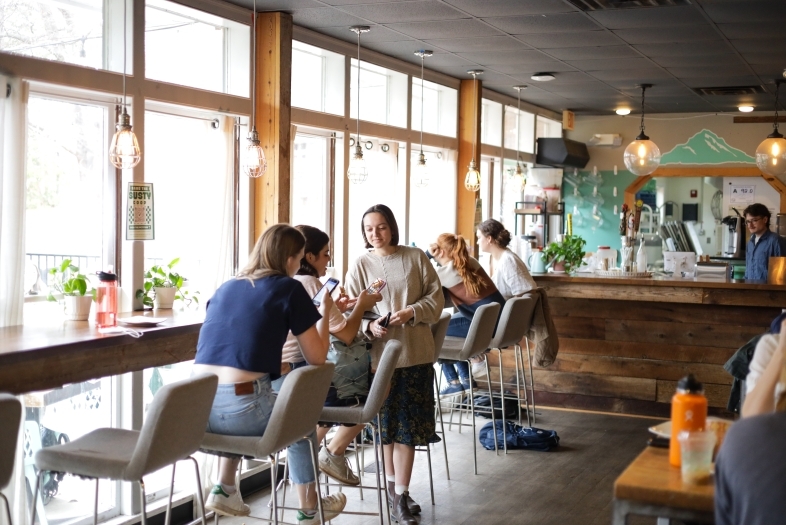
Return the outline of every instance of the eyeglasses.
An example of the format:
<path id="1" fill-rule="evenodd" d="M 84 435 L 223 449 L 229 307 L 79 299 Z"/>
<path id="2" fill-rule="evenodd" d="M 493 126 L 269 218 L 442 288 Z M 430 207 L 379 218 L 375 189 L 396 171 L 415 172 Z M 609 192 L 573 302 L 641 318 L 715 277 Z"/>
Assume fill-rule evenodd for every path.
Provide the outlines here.
<path id="1" fill-rule="evenodd" d="M 754 219 L 746 220 L 745 223 L 746 225 L 750 226 L 762 220 L 762 218 L 752 218 Z"/>

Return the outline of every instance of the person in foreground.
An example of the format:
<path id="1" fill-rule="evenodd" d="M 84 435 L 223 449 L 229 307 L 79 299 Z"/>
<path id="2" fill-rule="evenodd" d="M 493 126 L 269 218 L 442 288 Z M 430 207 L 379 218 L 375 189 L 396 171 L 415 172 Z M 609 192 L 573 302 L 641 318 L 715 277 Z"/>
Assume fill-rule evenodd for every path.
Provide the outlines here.
<path id="1" fill-rule="evenodd" d="M 434 340 L 429 325 L 438 321 L 445 302 L 437 274 L 422 250 L 399 245 L 399 234 L 397 224 L 392 212 L 386 205 L 374 205 L 365 212 L 361 221 L 363 239 L 369 252 L 359 257 L 350 268 L 345 281 L 350 295 L 357 296 L 378 279 L 384 279 L 387 284 L 381 291 L 382 298 L 375 308 L 383 317 L 374 321 L 364 321 L 362 329 L 368 337 L 374 339 L 371 351 L 373 368 L 378 365 L 381 353 L 387 340 L 394 339 L 401 342 L 403 349 L 391 382 L 390 392 L 380 412 L 379 430 L 383 447 L 388 490 L 393 506 L 392 519 L 404 525 L 417 525 L 415 514 L 420 513 L 420 507 L 409 497 L 409 486 L 412 474 L 416 447 L 439 441 L 435 428 L 433 380 Z M 387 327 L 383 326 L 386 313 L 391 313 Z"/>
<path id="2" fill-rule="evenodd" d="M 439 236 L 436 242 L 429 246 L 429 251 L 440 266 L 436 270 L 442 285 L 449 299 L 458 310 L 451 318 L 447 335 L 466 339 L 475 311 L 481 306 L 494 303 L 504 306 L 505 300 L 478 261 L 469 256 L 467 244 L 463 237 L 445 232 Z M 469 366 L 466 362 L 459 361 L 441 360 L 442 372 L 448 383 L 439 393 L 444 396 L 461 393 L 470 389 Z"/>
<path id="3" fill-rule="evenodd" d="M 222 284 L 207 304 L 205 320 L 200 331 L 193 373 L 209 372 L 218 375 L 219 383 L 206 431 L 218 434 L 242 436 L 263 436 L 276 400 L 271 387 L 271 374 L 277 376 L 281 368 L 282 347 L 290 330 L 296 337 L 306 360 L 313 365 L 325 364 L 329 340 L 328 313 L 334 303 L 328 294 L 318 310 L 301 284 L 292 278 L 298 270 L 304 251 L 305 240 L 300 232 L 286 224 L 278 224 L 265 231 L 253 249 L 246 267 L 233 279 Z M 320 517 L 316 511 L 318 498 L 309 447 L 316 446 L 312 439 L 304 439 L 288 448 L 290 474 L 300 500 L 298 523 L 319 523 Z M 245 517 L 250 512 L 235 484 L 235 475 L 240 460 L 220 458 L 219 481 L 213 488 L 205 506 L 219 514 Z M 340 493 L 321 498 L 325 519 L 330 520 L 342 511 L 346 503 L 345 495 Z"/>
<path id="4" fill-rule="evenodd" d="M 295 228 L 302 233 L 306 241 L 303 257 L 294 279 L 300 282 L 311 297 L 315 296 L 323 285 L 318 278 L 326 276 L 328 265 L 331 259 L 330 250 L 330 238 L 326 233 L 312 226 L 300 225 Z M 363 289 L 355 300 L 343 295 L 330 309 L 327 314 L 330 334 L 345 344 L 350 345 L 358 334 L 364 311 L 369 310 L 381 299 L 381 294 L 369 294 Z M 329 444 L 321 449 L 319 455 L 319 464 L 320 470 L 342 483 L 350 485 L 359 485 L 360 481 L 357 475 L 353 472 L 345 455 L 346 448 L 363 429 L 364 425 L 339 426 Z M 306 364 L 297 337 L 290 331 L 282 352 L 282 377 L 272 382 L 275 391 L 279 390 L 290 371 Z M 340 399 L 335 388 L 331 386 L 325 406 L 351 406 L 366 400 L 361 398 Z M 317 430 L 317 440 L 321 443 L 330 427 L 320 425 Z M 351 312 L 346 319 L 342 313 L 352 308 Z"/>
<path id="5" fill-rule="evenodd" d="M 781 256 L 786 254 L 782 240 L 779 235 L 770 230 L 771 213 L 766 206 L 760 203 L 754 203 L 745 208 L 743 213 L 750 235 L 750 239 L 746 248 L 746 261 L 745 280 L 759 280 L 766 281 L 768 277 L 769 257 L 774 256 Z"/>

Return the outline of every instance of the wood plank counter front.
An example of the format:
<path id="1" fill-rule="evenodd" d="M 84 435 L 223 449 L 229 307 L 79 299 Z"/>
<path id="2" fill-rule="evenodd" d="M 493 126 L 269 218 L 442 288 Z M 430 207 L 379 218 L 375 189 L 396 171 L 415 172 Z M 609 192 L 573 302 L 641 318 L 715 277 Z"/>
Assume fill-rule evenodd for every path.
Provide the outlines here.
<path id="1" fill-rule="evenodd" d="M 560 350 L 556 362 L 548 369 L 534 369 L 536 400 L 549 405 L 607 410 L 618 412 L 668 416 L 670 400 L 681 377 L 691 372 L 703 383 L 711 407 L 721 408 L 727 405 L 732 377 L 721 367 L 736 350 L 754 336 L 767 331 L 771 322 L 786 305 L 786 287 L 739 282 L 709 282 L 670 278 L 628 279 L 542 275 L 534 277 L 539 286 L 546 289 L 560 342 Z"/>
<path id="2" fill-rule="evenodd" d="M 115 375 L 190 360 L 195 357 L 197 340 L 204 317 L 204 312 L 178 312 L 157 310 L 154 316 L 167 319 L 157 326 L 148 328 L 135 328 L 144 334 L 139 339 L 123 334 L 100 334 L 93 321 L 80 322 L 57 320 L 49 324 L 37 324 L 0 328 L 0 391 L 18 394 L 60 387 L 66 384 Z M 137 313 L 119 314 L 121 318 L 141 314 Z"/>

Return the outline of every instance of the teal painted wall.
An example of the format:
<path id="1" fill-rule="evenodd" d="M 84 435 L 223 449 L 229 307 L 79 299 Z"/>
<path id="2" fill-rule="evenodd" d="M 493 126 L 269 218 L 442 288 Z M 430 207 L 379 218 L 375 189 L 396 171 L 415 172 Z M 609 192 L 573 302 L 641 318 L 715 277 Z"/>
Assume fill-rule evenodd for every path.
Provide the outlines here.
<path id="1" fill-rule="evenodd" d="M 598 187 L 598 194 L 603 197 L 604 203 L 598 206 L 598 210 L 602 214 L 603 222 L 600 226 L 592 217 L 593 204 L 586 200 L 582 203 L 573 194 L 573 186 L 563 181 L 562 190 L 562 197 L 565 202 L 565 213 L 573 213 L 574 205 L 577 206 L 582 219 L 578 222 L 574 216 L 573 233 L 582 237 L 586 242 L 586 250 L 594 252 L 599 245 L 607 245 L 618 250 L 620 245 L 619 226 L 619 215 L 614 216 L 613 209 L 615 204 L 620 210 L 624 197 L 624 191 L 632 182 L 637 177 L 627 170 L 618 170 L 618 175 L 614 175 L 612 170 L 599 170 L 598 172 L 603 179 L 603 184 Z M 586 197 L 592 195 L 594 185 L 583 181 L 578 188 L 581 195 Z M 581 178 L 591 174 L 591 170 L 580 170 L 578 173 Z M 616 185 L 617 189 L 617 197 L 613 197 L 613 189 Z"/>

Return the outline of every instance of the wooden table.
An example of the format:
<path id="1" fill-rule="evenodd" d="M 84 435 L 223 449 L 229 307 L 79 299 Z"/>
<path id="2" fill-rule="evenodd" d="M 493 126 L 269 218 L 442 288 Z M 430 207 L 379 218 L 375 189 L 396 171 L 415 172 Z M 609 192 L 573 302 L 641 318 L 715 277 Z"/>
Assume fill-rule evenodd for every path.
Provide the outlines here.
<path id="1" fill-rule="evenodd" d="M 659 517 L 658 524 L 667 524 L 671 518 L 700 523 L 714 523 L 714 485 L 713 480 L 704 485 L 689 485 L 682 482 L 680 469 L 669 464 L 667 448 L 647 447 L 626 469 L 617 479 L 614 484 L 614 505 L 612 521 L 613 525 L 625 525 L 628 514 L 634 514 Z"/>

